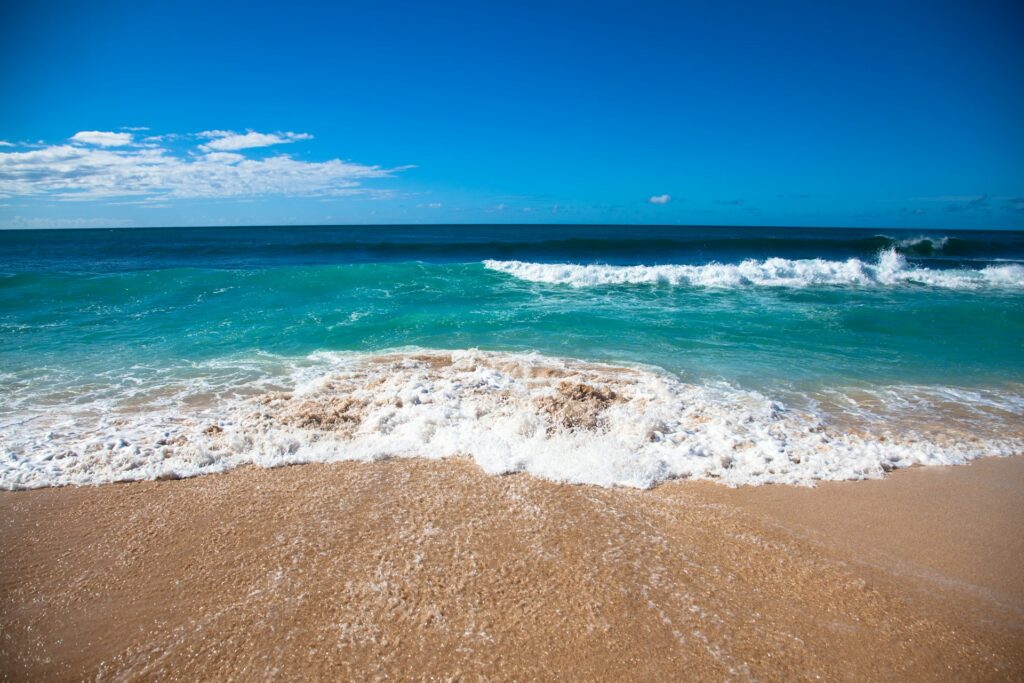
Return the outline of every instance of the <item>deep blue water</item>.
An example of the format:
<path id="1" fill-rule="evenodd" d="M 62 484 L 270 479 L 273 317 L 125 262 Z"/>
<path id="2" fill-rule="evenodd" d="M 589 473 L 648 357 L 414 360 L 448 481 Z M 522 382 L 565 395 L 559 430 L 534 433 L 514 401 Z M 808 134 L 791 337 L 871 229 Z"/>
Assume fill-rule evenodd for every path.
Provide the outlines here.
<path id="1" fill-rule="evenodd" d="M 488 259 L 615 264 L 734 263 L 747 258 L 831 259 L 872 258 L 881 250 L 894 247 L 909 257 L 937 268 L 1010 260 L 1024 260 L 1024 233 L 1017 231 L 934 231 L 906 230 L 650 226 L 369 226 L 134 229 L 96 230 L 0 231 L 0 269 L 4 272 L 45 271 L 71 272 L 179 268 L 264 268 L 273 266 L 403 262 L 470 263 Z"/>

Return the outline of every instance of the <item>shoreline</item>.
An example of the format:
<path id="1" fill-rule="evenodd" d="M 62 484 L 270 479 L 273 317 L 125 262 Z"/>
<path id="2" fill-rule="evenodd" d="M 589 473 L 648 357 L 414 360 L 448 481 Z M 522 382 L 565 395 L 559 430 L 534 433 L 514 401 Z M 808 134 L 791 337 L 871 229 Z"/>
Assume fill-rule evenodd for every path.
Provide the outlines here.
<path id="1" fill-rule="evenodd" d="M 191 479 L 0 493 L 0 532 L 7 550 L 0 559 L 0 659 L 10 679 L 263 677 L 272 670 L 285 677 L 437 677 L 642 679 L 656 677 L 737 678 L 1012 678 L 1024 676 L 1024 581 L 1016 563 L 1022 542 L 1015 532 L 1024 512 L 1024 457 L 1010 456 L 951 467 L 921 467 L 889 473 L 885 480 L 823 483 L 813 489 L 776 485 L 731 489 L 704 482 L 669 482 L 647 491 L 559 484 L 525 475 L 489 476 L 466 460 L 397 459 L 370 463 L 307 464 L 271 469 L 250 467 Z"/>
<path id="2" fill-rule="evenodd" d="M 243 371 L 237 360 L 218 370 L 203 365 L 200 386 L 158 374 L 132 390 L 92 389 L 71 409 L 68 395 L 51 397 L 60 410 L 19 405 L 4 416 L 6 458 L 0 462 L 0 488 L 14 489 L 181 478 L 220 472 L 251 464 L 269 467 L 313 462 L 368 461 L 397 457 L 443 458 L 469 456 L 491 475 L 522 471 L 557 482 L 646 488 L 671 479 L 713 479 L 730 485 L 775 483 L 812 484 L 817 481 L 881 477 L 885 472 L 918 464 L 956 464 L 986 456 L 1024 453 L 1024 430 L 1019 423 L 1020 391 L 970 390 L 941 386 L 892 385 L 820 394 L 798 392 L 793 400 L 725 383 L 690 381 L 655 366 L 603 363 L 542 354 L 471 349 L 415 349 L 354 354 L 323 351 L 303 358 L 274 358 L 240 383 L 234 373 Z M 110 392 L 130 400 L 111 402 Z"/>

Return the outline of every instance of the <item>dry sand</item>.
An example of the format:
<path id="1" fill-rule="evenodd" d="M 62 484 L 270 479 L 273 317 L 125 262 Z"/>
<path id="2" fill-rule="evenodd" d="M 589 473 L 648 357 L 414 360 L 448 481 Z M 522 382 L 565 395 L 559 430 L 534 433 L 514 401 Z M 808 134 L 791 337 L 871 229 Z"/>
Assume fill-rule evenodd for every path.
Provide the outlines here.
<path id="1" fill-rule="evenodd" d="M 400 461 L 247 469 L 189 480 L 0 493 L 0 668 L 8 679 L 261 679 L 340 678 L 646 680 L 713 679 L 1024 679 L 1024 458 L 989 459 L 969 466 L 898 471 L 884 481 L 826 484 L 810 490 L 776 486 L 732 490 L 708 484 L 675 481 L 648 492 L 560 485 L 524 476 L 489 477 L 465 461 Z"/>

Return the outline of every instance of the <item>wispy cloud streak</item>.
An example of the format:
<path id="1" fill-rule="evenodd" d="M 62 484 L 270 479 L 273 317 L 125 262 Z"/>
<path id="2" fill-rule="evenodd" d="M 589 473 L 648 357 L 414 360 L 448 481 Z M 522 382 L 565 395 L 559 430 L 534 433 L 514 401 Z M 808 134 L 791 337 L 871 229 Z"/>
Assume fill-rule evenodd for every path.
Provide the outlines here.
<path id="1" fill-rule="evenodd" d="M 243 150 L 311 139 L 307 133 L 235 133 L 228 131 L 208 131 L 198 136 L 210 142 L 175 150 L 168 142 L 197 136 L 150 136 L 137 141 L 132 132 L 82 131 L 71 137 L 68 143 L 47 145 L 27 151 L 0 152 L 0 197 L 47 197 L 68 201 L 85 201 L 115 198 L 133 198 L 153 201 L 186 198 L 226 198 L 268 195 L 303 196 L 335 196 L 370 192 L 362 185 L 367 180 L 393 177 L 395 173 L 411 167 L 385 168 L 337 159 L 315 162 L 299 160 L 286 153 L 254 158 L 239 152 Z"/>

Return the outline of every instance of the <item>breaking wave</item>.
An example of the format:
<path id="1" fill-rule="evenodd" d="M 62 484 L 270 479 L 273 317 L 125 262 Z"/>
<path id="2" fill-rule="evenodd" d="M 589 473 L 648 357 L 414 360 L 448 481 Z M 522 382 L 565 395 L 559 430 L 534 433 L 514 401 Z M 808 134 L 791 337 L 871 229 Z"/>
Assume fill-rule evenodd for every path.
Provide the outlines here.
<path id="1" fill-rule="evenodd" d="M 919 286 L 963 290 L 1024 288 L 1024 266 L 1017 264 L 990 266 L 979 269 L 935 269 L 910 266 L 902 254 L 891 248 L 880 253 L 875 263 L 855 258 L 839 261 L 819 259 L 799 259 L 770 258 L 763 260 L 748 259 L 736 264 L 711 263 L 702 265 L 649 265 L 627 266 L 534 263 L 530 262 L 485 260 L 484 267 L 527 281 L 583 287 L 605 285 L 642 284 L 721 288 L 752 286 L 775 287 L 846 286 L 872 287 Z"/>
<path id="2" fill-rule="evenodd" d="M 418 350 L 380 355 L 318 354 L 290 363 L 275 360 L 291 374 L 252 382 L 234 390 L 153 385 L 143 393 L 101 392 L 56 406 L 51 401 L 21 406 L 0 421 L 0 487 L 10 489 L 198 476 L 250 464 L 269 467 L 298 463 L 412 457 L 470 457 L 489 474 L 524 472 L 560 482 L 645 488 L 672 478 L 712 479 L 731 485 L 771 483 L 810 484 L 818 480 L 877 478 L 890 469 L 919 464 L 957 464 L 982 456 L 1024 452 L 1023 401 L 1016 395 L 907 388 L 861 397 L 845 392 L 794 408 L 764 395 L 726 385 L 688 383 L 655 368 L 612 366 L 532 354 Z"/>
<path id="3" fill-rule="evenodd" d="M 943 237 L 938 237 L 918 236 L 913 238 L 908 238 L 897 240 L 889 238 L 893 242 L 892 246 L 898 251 L 906 254 L 926 256 L 942 253 L 948 245 L 954 247 L 964 243 L 964 241 L 955 238 Z M 964 250 L 955 248 L 950 250 L 956 252 Z"/>

